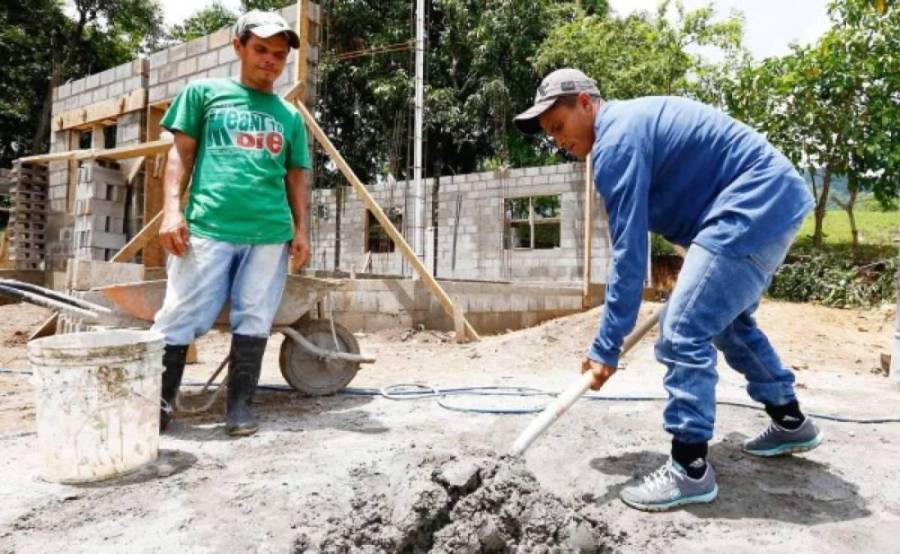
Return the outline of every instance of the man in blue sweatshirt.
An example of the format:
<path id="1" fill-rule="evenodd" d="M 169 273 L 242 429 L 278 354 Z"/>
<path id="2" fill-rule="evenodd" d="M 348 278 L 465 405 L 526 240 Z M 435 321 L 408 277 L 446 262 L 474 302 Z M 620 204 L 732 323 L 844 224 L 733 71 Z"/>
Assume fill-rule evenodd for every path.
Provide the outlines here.
<path id="1" fill-rule="evenodd" d="M 663 382 L 669 396 L 664 412 L 664 428 L 672 435 L 671 456 L 667 463 L 634 486 L 625 487 L 619 495 L 627 505 L 652 512 L 715 499 L 718 489 L 713 469 L 707 460 L 707 445 L 713 435 L 715 415 L 716 349 L 722 351 L 729 365 L 746 377 L 749 396 L 764 405 L 772 421 L 766 430 L 743 445 L 744 452 L 759 456 L 774 456 L 809 450 L 821 443 L 821 434 L 812 420 L 801 413 L 795 393 L 793 373 L 785 367 L 752 316 L 761 297 L 784 258 L 804 218 L 813 206 L 811 195 L 788 159 L 751 128 L 706 105 L 678 97 L 649 97 L 623 101 L 604 102 L 594 82 L 578 70 L 566 68 L 551 73 L 540 83 L 534 105 L 514 119 L 518 128 L 528 134 L 544 131 L 562 148 L 579 157 L 592 156 L 595 188 L 606 204 L 614 258 L 608 278 L 604 310 L 596 337 L 588 350 L 581 371 L 593 371 L 595 391 L 617 370 L 623 338 L 635 327 L 647 265 L 649 231 L 658 233 L 674 244 L 690 247 L 675 287 L 660 320 L 660 336 L 655 348 L 656 358 L 668 368 Z"/>

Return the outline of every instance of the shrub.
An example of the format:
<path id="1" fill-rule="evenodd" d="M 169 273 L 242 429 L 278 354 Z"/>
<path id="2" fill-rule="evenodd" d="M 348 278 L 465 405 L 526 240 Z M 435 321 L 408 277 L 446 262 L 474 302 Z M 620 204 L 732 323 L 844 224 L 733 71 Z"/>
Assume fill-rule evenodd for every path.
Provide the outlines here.
<path id="1" fill-rule="evenodd" d="M 869 307 L 896 300 L 896 287 L 895 283 L 898 267 L 897 255 L 889 255 L 877 260 L 861 260 L 839 250 L 830 251 L 794 250 L 776 274 L 769 290 L 769 297 L 798 302 L 817 302 L 834 307 Z"/>

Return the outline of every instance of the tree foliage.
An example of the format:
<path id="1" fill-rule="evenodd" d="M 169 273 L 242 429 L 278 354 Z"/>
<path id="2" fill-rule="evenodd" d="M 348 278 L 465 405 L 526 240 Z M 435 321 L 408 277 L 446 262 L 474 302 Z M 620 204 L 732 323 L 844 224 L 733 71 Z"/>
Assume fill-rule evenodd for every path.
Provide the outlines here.
<path id="1" fill-rule="evenodd" d="M 524 165 L 549 154 L 533 139 L 521 136 L 510 123 L 513 116 L 531 103 L 539 77 L 529 62 L 554 22 L 575 16 L 575 2 L 515 0 L 432 0 L 427 14 L 425 119 L 426 173 L 462 173 L 502 164 Z M 408 176 L 411 163 L 414 13 L 410 2 L 395 0 L 349 0 L 322 4 L 328 19 L 323 28 L 323 47 L 320 52 L 318 100 L 317 108 L 325 130 L 365 182 L 388 173 L 400 179 Z M 374 55 L 359 54 L 369 48 L 400 44 L 393 52 Z M 319 184 L 340 181 L 326 172 Z"/>
<path id="2" fill-rule="evenodd" d="M 728 76 L 732 69 L 746 63 L 747 54 L 742 45 L 743 19 L 738 13 L 717 21 L 714 11 L 708 7 L 686 11 L 680 2 L 664 0 L 659 5 L 655 13 L 639 12 L 626 17 L 584 17 L 556 27 L 544 41 L 535 60 L 535 67 L 541 75 L 559 67 L 576 66 L 596 80 L 602 94 L 608 98 L 630 98 L 648 95 L 684 95 L 715 103 L 720 101 L 721 80 Z M 720 49 L 722 62 L 712 63 L 696 52 L 701 47 Z M 675 22 L 666 16 L 674 6 Z"/>
<path id="3" fill-rule="evenodd" d="M 897 198 L 900 162 L 900 144 L 897 140 L 896 122 L 900 120 L 900 9 L 896 3 L 871 3 L 866 0 L 838 0 L 829 5 L 833 26 L 816 44 L 809 46 L 793 45 L 791 53 L 780 58 L 770 58 L 745 69 L 725 92 L 728 105 L 733 114 L 761 130 L 810 178 L 816 200 L 814 244 L 819 247 L 823 244 L 823 225 L 831 181 L 835 175 L 846 175 L 852 200 L 858 191 L 872 191 L 885 206 Z M 853 222 L 852 202 L 844 206 Z"/>
<path id="4" fill-rule="evenodd" d="M 234 24 L 238 16 L 219 2 L 214 3 L 198 11 L 186 19 L 180 24 L 173 25 L 169 32 L 170 41 L 174 43 L 186 42 L 215 32 L 227 26 Z"/>
<path id="5" fill-rule="evenodd" d="M 101 71 L 132 59 L 140 52 L 151 50 L 158 46 L 163 37 L 161 8 L 155 0 L 74 0 L 70 3 L 72 18 L 64 13 L 62 2 L 55 0 L 14 0 L 0 4 L 0 55 L 4 61 L 4 78 L 0 80 L 0 166 L 8 166 L 11 160 L 28 154 L 45 152 L 48 147 L 50 114 L 53 88 L 70 79 Z"/>

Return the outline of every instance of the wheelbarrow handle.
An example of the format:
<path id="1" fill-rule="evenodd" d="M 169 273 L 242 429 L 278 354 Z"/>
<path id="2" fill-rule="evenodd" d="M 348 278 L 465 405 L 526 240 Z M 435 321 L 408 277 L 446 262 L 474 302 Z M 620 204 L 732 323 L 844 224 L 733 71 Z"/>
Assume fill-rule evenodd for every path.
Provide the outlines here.
<path id="1" fill-rule="evenodd" d="M 111 313 L 107 308 L 32 284 L 9 279 L 1 279 L 0 284 L 0 294 L 8 297 L 51 309 L 69 313 L 76 316 L 98 322 L 101 314 Z"/>
<path id="2" fill-rule="evenodd" d="M 301 347 L 316 356 L 327 359 L 338 359 L 358 363 L 374 363 L 376 359 L 365 356 L 321 348 L 307 339 L 301 333 L 290 327 L 284 326 L 276 328 L 276 331 L 283 333 L 288 338 L 295 341 Z"/>

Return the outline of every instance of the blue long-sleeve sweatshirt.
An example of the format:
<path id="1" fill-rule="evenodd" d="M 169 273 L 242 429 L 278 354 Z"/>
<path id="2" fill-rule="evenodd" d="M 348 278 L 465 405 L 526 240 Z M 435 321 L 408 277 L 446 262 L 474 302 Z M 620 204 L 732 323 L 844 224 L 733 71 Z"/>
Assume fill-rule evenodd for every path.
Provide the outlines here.
<path id="1" fill-rule="evenodd" d="M 713 252 L 736 257 L 748 255 L 800 223 L 814 205 L 810 192 L 788 159 L 751 128 L 704 104 L 677 97 L 648 97 L 625 101 L 611 101 L 601 106 L 594 122 L 595 138 L 592 153 L 595 187 L 606 204 L 614 257 L 607 283 L 605 305 L 598 332 L 587 354 L 592 360 L 616 367 L 624 337 L 634 327 L 640 304 L 648 257 L 648 230 L 660 234 L 672 243 L 687 247 L 693 242 Z"/>

